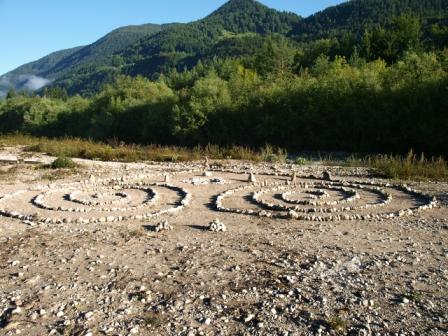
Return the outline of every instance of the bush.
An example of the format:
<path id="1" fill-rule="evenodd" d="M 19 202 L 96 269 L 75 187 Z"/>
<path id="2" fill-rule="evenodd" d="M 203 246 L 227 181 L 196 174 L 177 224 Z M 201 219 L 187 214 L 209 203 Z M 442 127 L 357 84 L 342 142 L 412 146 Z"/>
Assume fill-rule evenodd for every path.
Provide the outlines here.
<path id="1" fill-rule="evenodd" d="M 72 169 L 77 167 L 77 165 L 72 159 L 65 157 L 58 157 L 51 165 L 50 167 L 53 169 Z"/>
<path id="2" fill-rule="evenodd" d="M 260 152 L 261 160 L 266 162 L 273 163 L 282 163 L 286 162 L 287 156 L 287 152 L 284 150 L 280 148 L 275 148 L 269 145 L 266 145 L 266 146 L 262 148 Z"/>
<path id="3" fill-rule="evenodd" d="M 308 161 L 306 158 L 302 157 L 297 157 L 294 159 L 294 163 L 298 165 L 305 165 L 309 162 Z"/>

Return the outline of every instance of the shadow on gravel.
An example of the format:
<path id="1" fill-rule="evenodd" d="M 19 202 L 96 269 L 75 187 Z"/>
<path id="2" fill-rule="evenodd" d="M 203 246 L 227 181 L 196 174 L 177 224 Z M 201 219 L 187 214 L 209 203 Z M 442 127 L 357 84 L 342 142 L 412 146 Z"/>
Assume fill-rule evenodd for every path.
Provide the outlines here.
<path id="1" fill-rule="evenodd" d="M 216 200 L 216 196 L 214 196 L 210 198 L 210 202 L 204 204 L 206 208 L 212 211 L 216 211 L 216 206 L 215 204 Z"/>
<path id="2" fill-rule="evenodd" d="M 208 231 L 208 227 L 207 226 L 193 225 L 188 225 L 188 227 L 189 227 L 196 230 L 203 231 Z"/>
<path id="3" fill-rule="evenodd" d="M 438 199 L 440 203 L 446 206 L 448 206 L 448 193 L 441 193 L 443 194 L 436 195 L 437 200 Z"/>
<path id="4" fill-rule="evenodd" d="M 145 231 L 150 232 L 156 232 L 156 227 L 158 226 L 154 225 L 144 225 L 142 226 Z"/>
<path id="5" fill-rule="evenodd" d="M 0 317 L 0 328 L 2 329 L 6 327 L 9 323 L 12 316 L 12 311 L 13 313 L 14 308 L 8 308 L 8 309 L 4 311 L 2 315 Z"/>

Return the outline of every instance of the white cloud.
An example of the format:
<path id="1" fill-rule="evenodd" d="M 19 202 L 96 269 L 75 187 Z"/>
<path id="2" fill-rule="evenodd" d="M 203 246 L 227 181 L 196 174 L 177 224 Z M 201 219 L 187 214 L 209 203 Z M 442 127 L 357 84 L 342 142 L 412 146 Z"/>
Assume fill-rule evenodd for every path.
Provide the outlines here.
<path id="1" fill-rule="evenodd" d="M 51 81 L 51 80 L 41 77 L 32 75 L 21 75 L 21 80 L 26 81 L 24 85 L 25 88 L 31 91 L 35 91 L 40 89 L 45 86 L 52 82 Z"/>
<path id="2" fill-rule="evenodd" d="M 0 77 L 0 98 L 6 97 L 7 91 L 11 85 L 11 84 L 6 76 L 4 77 Z"/>
<path id="3" fill-rule="evenodd" d="M 0 97 L 4 97 L 7 93 L 10 88 L 15 88 L 18 90 L 34 91 L 38 90 L 52 82 L 52 80 L 37 76 L 28 74 L 24 74 L 12 79 L 7 76 L 0 77 Z"/>

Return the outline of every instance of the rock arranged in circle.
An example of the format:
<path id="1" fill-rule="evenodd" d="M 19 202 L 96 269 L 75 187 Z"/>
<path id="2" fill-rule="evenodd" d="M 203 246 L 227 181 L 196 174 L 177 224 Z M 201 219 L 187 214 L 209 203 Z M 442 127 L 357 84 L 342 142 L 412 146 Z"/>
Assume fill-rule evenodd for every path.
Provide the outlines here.
<path id="1" fill-rule="evenodd" d="M 289 203 L 301 205 L 310 205 L 314 206 L 329 205 L 335 205 L 343 203 L 348 203 L 360 198 L 359 194 L 355 190 L 344 187 L 334 187 L 332 186 L 328 187 L 329 190 L 338 191 L 347 195 L 343 200 L 337 201 L 333 201 L 323 202 L 318 200 L 326 198 L 330 198 L 330 194 L 326 190 L 320 189 L 308 190 L 311 186 L 308 184 L 303 184 L 302 186 L 298 186 L 304 189 L 303 193 L 308 194 L 309 199 L 294 199 L 290 198 L 291 195 L 296 193 L 300 190 L 293 190 L 287 191 L 281 194 L 281 198 L 284 202 Z"/>
<path id="2" fill-rule="evenodd" d="M 68 223 L 75 222 L 84 224 L 91 223 L 117 222 L 132 220 L 145 220 L 162 215 L 176 213 L 188 206 L 191 200 L 191 194 L 183 188 L 166 183 L 147 183 L 140 181 L 133 184 L 125 182 L 132 178 L 127 178 L 102 180 L 90 177 L 87 181 L 68 183 L 58 185 L 42 186 L 19 191 L 5 195 L 0 199 L 0 215 L 14 218 L 35 223 Z"/>
<path id="3" fill-rule="evenodd" d="M 83 193 L 84 192 L 78 191 L 73 192 L 68 195 L 68 200 L 77 203 L 89 206 L 102 206 L 112 204 L 116 204 L 128 201 L 129 202 L 131 197 L 128 193 L 124 192 L 117 192 L 112 194 L 106 193 L 95 193 L 87 196 L 87 199 L 81 198 Z"/>
<path id="4" fill-rule="evenodd" d="M 341 181 L 310 176 L 300 176 L 279 170 L 254 171 L 252 166 L 229 169 L 212 169 L 213 174 L 220 177 L 205 178 L 198 169 L 172 171 L 167 169 L 160 169 L 164 175 L 159 174 L 157 180 L 162 180 L 164 176 L 171 176 L 168 180 L 177 181 L 181 184 L 193 184 L 197 181 L 207 181 L 208 186 L 195 191 L 219 193 L 215 198 L 215 209 L 222 212 L 250 215 L 277 219 L 292 219 L 310 221 L 372 220 L 384 220 L 411 214 L 436 207 L 438 201 L 429 195 L 412 189 L 407 186 L 373 181 Z M 83 224 L 128 221 L 145 221 L 157 216 L 179 212 L 190 204 L 192 195 L 184 189 L 168 182 L 160 183 L 144 182 L 155 176 L 142 169 L 141 174 L 131 174 L 117 178 L 102 179 L 92 175 L 88 180 L 42 186 L 17 191 L 0 197 L 0 215 L 15 218 L 32 223 L 70 223 L 75 222 Z M 222 192 L 227 184 L 241 185 Z"/>
<path id="5" fill-rule="evenodd" d="M 405 185 L 357 181 L 336 181 L 320 180 L 310 175 L 292 183 L 288 180 L 269 184 L 265 183 L 246 184 L 236 188 L 227 190 L 216 197 L 215 206 L 218 211 L 272 218 L 294 219 L 308 221 L 339 221 L 368 220 L 372 219 L 381 220 L 404 216 L 432 208 L 437 206 L 437 200 L 429 195 L 412 189 Z"/>
<path id="6" fill-rule="evenodd" d="M 119 197 L 118 199 L 106 201 L 92 200 L 86 200 L 78 198 L 84 192 L 76 191 L 63 195 L 64 200 L 84 205 L 89 207 L 67 207 L 59 205 L 52 206 L 47 204 L 44 199 L 51 194 L 61 194 L 64 191 L 58 190 L 49 190 L 40 194 L 33 198 L 32 202 L 35 206 L 46 210 L 84 213 L 93 211 L 112 212 L 120 211 L 121 212 L 138 210 L 153 204 L 157 201 L 159 197 L 157 193 L 150 188 L 138 186 L 121 186 L 125 191 L 118 192 L 110 194 L 106 192 L 93 194 L 91 198 L 101 199 L 104 197 L 108 198 Z M 128 200 L 129 202 L 132 198 L 129 194 L 132 190 L 137 191 L 143 191 L 146 195 L 144 200 L 139 205 L 131 205 L 119 207 L 106 207 L 114 204 L 118 201 Z M 165 188 L 170 186 L 164 184 Z"/>

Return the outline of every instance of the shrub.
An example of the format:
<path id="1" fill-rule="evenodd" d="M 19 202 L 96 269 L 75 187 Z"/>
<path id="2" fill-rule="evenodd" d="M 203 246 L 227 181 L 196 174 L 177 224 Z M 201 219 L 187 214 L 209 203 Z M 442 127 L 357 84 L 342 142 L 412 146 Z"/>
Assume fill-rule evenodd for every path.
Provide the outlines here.
<path id="1" fill-rule="evenodd" d="M 72 169 L 76 167 L 77 167 L 77 165 L 72 159 L 65 157 L 58 157 L 51 165 L 50 167 L 53 169 Z"/>
<path id="2" fill-rule="evenodd" d="M 296 157 L 294 161 L 295 164 L 300 165 L 305 165 L 309 162 L 308 161 L 306 158 L 302 157 Z"/>

